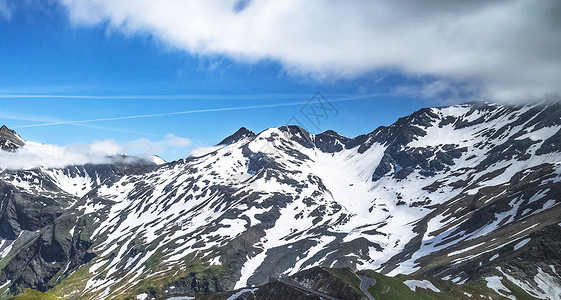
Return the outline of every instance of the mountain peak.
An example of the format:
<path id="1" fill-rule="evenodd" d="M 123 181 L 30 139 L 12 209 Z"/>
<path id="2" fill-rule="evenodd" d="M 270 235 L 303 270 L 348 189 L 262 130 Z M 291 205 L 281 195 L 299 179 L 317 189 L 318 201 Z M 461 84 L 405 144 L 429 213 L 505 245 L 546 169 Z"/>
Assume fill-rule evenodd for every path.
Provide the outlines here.
<path id="1" fill-rule="evenodd" d="M 333 130 L 327 130 L 321 133 L 316 135 L 317 136 L 329 136 L 342 139 L 348 139 L 348 138 L 344 136 Z"/>
<path id="2" fill-rule="evenodd" d="M 16 132 L 16 131 L 10 129 L 4 125 L 3 124 L 0 128 L 0 148 L 3 150 L 13 152 L 25 144 L 25 142 Z"/>
<path id="3" fill-rule="evenodd" d="M 279 131 L 288 133 L 294 135 L 301 134 L 304 136 L 310 136 L 311 134 L 303 128 L 299 126 L 295 125 L 285 125 L 278 127 L 278 129 Z"/>
<path id="4" fill-rule="evenodd" d="M 220 142 L 219 145 L 229 145 L 237 142 L 243 139 L 247 138 L 251 138 L 255 136 L 255 133 L 249 130 L 245 127 L 242 127 L 239 129 L 233 134 L 229 136 Z"/>

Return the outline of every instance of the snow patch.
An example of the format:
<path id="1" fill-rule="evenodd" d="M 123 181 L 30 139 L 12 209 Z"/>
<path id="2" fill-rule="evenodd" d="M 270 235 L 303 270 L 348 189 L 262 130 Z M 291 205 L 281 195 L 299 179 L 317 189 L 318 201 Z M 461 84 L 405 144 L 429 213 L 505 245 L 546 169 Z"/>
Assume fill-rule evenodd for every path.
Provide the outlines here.
<path id="1" fill-rule="evenodd" d="M 448 256 L 453 256 L 469 251 L 478 247 L 486 243 L 484 242 L 477 244 L 466 248 L 455 251 L 448 253 L 447 257 Z"/>
<path id="2" fill-rule="evenodd" d="M 502 277 L 496 276 L 492 276 L 484 278 L 487 282 L 487 286 L 492 289 L 497 293 L 502 296 L 510 299 L 517 300 L 514 296 L 506 294 L 507 293 L 511 293 L 511 292 L 502 282 Z"/>
<path id="3" fill-rule="evenodd" d="M 1 289 L 7 286 L 11 283 L 11 280 L 9 280 L 4 283 L 5 284 L 0 285 L 0 289 Z"/>
<path id="4" fill-rule="evenodd" d="M 519 249 L 525 245 L 532 239 L 529 238 L 527 238 L 517 243 L 514 247 L 514 251 L 515 251 Z"/>
<path id="5" fill-rule="evenodd" d="M 148 295 L 147 293 L 144 293 L 137 295 L 136 298 L 138 300 L 143 300 L 148 299 Z"/>
<path id="6" fill-rule="evenodd" d="M 428 289 L 438 293 L 441 291 L 433 285 L 430 281 L 426 280 L 406 280 L 408 281 L 404 281 L 404 284 L 408 286 L 411 290 L 415 292 L 417 287 L 418 288 Z"/>
<path id="7" fill-rule="evenodd" d="M 533 195 L 528 201 L 530 203 L 534 202 L 542 198 L 549 192 L 550 188 L 547 188 L 547 189 L 540 191 Z"/>
<path id="8" fill-rule="evenodd" d="M 227 300 L 234 300 L 236 299 L 243 294 L 249 292 L 253 293 L 259 289 L 260 288 L 255 288 L 253 289 L 243 289 L 230 296 Z"/>
<path id="9" fill-rule="evenodd" d="M 166 163 L 166 161 L 164 159 L 157 155 L 151 155 L 150 157 L 152 162 L 156 164 L 157 165 L 161 165 Z"/>
<path id="10" fill-rule="evenodd" d="M 544 272 L 539 266 L 538 268 L 538 272 L 534 279 L 537 284 L 539 289 L 543 291 L 545 295 L 551 299 L 557 300 L 561 300 L 561 281 L 559 275 L 553 276 L 548 273 Z"/>

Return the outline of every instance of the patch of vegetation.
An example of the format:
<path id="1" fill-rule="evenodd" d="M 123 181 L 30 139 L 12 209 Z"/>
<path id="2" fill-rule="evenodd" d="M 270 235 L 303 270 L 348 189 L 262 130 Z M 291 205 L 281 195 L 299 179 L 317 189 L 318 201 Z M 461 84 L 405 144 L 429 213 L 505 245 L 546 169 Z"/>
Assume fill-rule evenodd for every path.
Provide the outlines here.
<path id="1" fill-rule="evenodd" d="M 362 295 L 364 295 L 364 294 L 360 288 L 360 280 L 354 273 L 350 268 L 325 268 L 323 269 L 327 271 L 330 273 L 341 280 L 356 291 L 357 292 Z"/>
<path id="2" fill-rule="evenodd" d="M 83 265 L 74 272 L 69 276 L 63 280 L 53 288 L 46 293 L 51 295 L 55 295 L 60 297 L 71 294 L 74 291 L 83 291 L 85 288 L 87 280 L 93 275 L 89 273 L 89 265 Z"/>
<path id="3" fill-rule="evenodd" d="M 128 286 L 126 295 L 122 293 L 118 295 L 121 299 L 144 293 L 148 293 L 156 296 L 161 295 L 164 289 L 170 284 L 176 282 L 180 283 L 183 279 L 190 281 L 193 277 L 202 282 L 219 282 L 219 279 L 229 271 L 228 267 L 224 265 L 214 265 L 210 266 L 203 261 L 209 260 L 196 252 L 188 254 L 184 259 L 182 266 L 176 265 L 169 269 L 166 265 L 162 263 L 163 257 L 161 251 L 157 251 L 147 259 L 145 263 L 152 272 L 150 276 L 144 274 L 135 280 L 137 284 L 133 286 Z M 126 281 L 133 275 L 129 275 L 122 281 Z M 156 272 L 165 270 L 165 272 L 154 275 Z"/>
<path id="4" fill-rule="evenodd" d="M 77 220 L 77 222 L 76 229 L 79 230 L 79 239 L 85 241 L 89 242 L 93 242 L 92 237 L 92 235 L 96 229 L 97 229 L 100 224 L 99 222 L 94 222 L 95 217 L 88 215 L 83 217 Z M 108 235 L 105 233 L 101 236 L 105 239 Z"/>
<path id="5" fill-rule="evenodd" d="M 466 289 L 472 289 L 476 293 L 482 295 L 491 295 L 495 299 L 504 299 L 505 297 L 499 295 L 493 290 L 487 287 L 487 283 L 485 279 L 480 279 L 473 282 L 468 283 L 459 287 Z M 512 293 L 506 293 L 516 297 L 516 299 L 523 300 L 537 300 L 538 298 L 533 297 L 526 292 L 521 288 L 514 284 L 508 280 L 503 278 L 501 281 L 505 287 L 509 289 Z"/>
<path id="6" fill-rule="evenodd" d="M 509 289 L 516 298 L 516 299 L 523 300 L 533 300 L 538 299 L 528 294 L 528 293 L 518 286 L 514 284 L 508 280 L 502 280 L 503 284 Z"/>
<path id="7" fill-rule="evenodd" d="M 62 298 L 58 298 L 55 296 L 51 295 L 48 293 L 44 293 L 31 289 L 27 289 L 25 292 L 20 294 L 13 297 L 11 298 L 14 300 L 59 300 Z"/>
<path id="8" fill-rule="evenodd" d="M 477 299 L 483 296 L 488 296 L 494 299 L 506 299 L 505 297 L 498 294 L 487 286 L 487 282 L 483 279 L 478 280 L 460 285 L 453 282 L 431 277 L 430 278 L 419 275 L 399 275 L 395 277 L 391 277 L 385 276 L 370 270 L 362 272 L 365 274 L 376 279 L 376 284 L 368 290 L 376 300 L 393 299 L 415 300 L 436 299 L 448 300 L 449 299 Z M 517 298 L 515 299 L 532 300 L 537 299 L 527 294 L 524 290 L 504 278 L 501 282 L 513 293 L 509 293 Z M 417 288 L 414 293 L 408 286 L 404 284 L 405 280 L 428 280 L 441 292 L 435 292 L 429 289 Z"/>
<path id="9" fill-rule="evenodd" d="M 4 297 L 3 296 L 5 297 L 7 295 L 11 295 L 8 293 L 9 291 L 8 289 L 10 288 L 7 286 L 3 286 L 5 287 L 0 288 L 0 298 Z"/>
<path id="10" fill-rule="evenodd" d="M 388 299 L 413 300 L 427 300 L 436 299 L 433 297 L 429 297 L 425 295 L 418 293 L 413 292 L 409 287 L 405 285 L 402 281 L 395 277 L 388 277 L 370 270 L 364 271 L 365 275 L 376 279 L 376 284 L 368 290 L 371 295 L 377 300 Z"/>

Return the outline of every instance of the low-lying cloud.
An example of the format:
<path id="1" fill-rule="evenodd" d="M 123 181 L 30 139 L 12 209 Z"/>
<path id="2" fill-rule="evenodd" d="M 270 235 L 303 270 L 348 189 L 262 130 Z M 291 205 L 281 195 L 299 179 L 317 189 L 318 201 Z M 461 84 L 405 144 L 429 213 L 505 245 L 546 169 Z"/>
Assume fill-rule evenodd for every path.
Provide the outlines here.
<path id="1" fill-rule="evenodd" d="M 241 1 L 216 0 L 192 1 L 162 0 L 60 0 L 67 9 L 74 24 L 85 25 L 109 24 L 111 28 L 127 35 L 149 33 L 171 46 L 194 54 L 211 55 L 225 55 L 240 61 L 251 62 L 267 59 L 280 61 L 289 72 L 321 78 L 352 78 L 369 72 L 396 71 L 413 76 L 434 76 L 438 80 L 479 86 L 480 95 L 496 99 L 513 99 L 560 94 L 561 90 L 558 80 L 561 76 L 561 41 L 558 37 L 561 31 L 561 2 L 556 0 L 531 1 L 527 0 L 504 1 L 500 0 L 453 1 L 445 0 L 413 1 L 399 0 L 391 1 L 347 0 L 322 1 L 318 0 L 263 0 Z"/>
<path id="2" fill-rule="evenodd" d="M 196 157 L 200 157 L 213 152 L 220 149 L 224 147 L 225 146 L 219 145 L 215 145 L 217 146 L 208 146 L 195 148 L 190 152 L 190 156 Z"/>
<path id="3" fill-rule="evenodd" d="M 28 143 L 14 152 L 0 151 L 0 167 L 7 169 L 21 169 L 37 167 L 55 168 L 59 168 L 71 165 L 81 165 L 90 163 L 97 164 L 109 163 L 111 160 L 109 156 L 121 154 L 121 147 L 117 142 L 110 140 L 106 140 L 87 145 L 86 144 L 62 146 L 33 143 Z"/>
<path id="4" fill-rule="evenodd" d="M 71 165 L 98 164 L 111 163 L 115 157 L 123 154 L 136 156 L 142 159 L 150 159 L 150 155 L 157 155 L 162 153 L 171 148 L 185 148 L 191 146 L 191 139 L 176 136 L 172 134 L 168 134 L 164 139 L 157 141 L 152 141 L 145 138 L 121 144 L 113 140 L 96 141 L 90 144 L 77 144 L 62 146 L 29 142 L 14 152 L 9 152 L 0 150 L 0 168 L 9 169 L 23 169 L 36 167 L 55 168 L 60 168 Z"/>

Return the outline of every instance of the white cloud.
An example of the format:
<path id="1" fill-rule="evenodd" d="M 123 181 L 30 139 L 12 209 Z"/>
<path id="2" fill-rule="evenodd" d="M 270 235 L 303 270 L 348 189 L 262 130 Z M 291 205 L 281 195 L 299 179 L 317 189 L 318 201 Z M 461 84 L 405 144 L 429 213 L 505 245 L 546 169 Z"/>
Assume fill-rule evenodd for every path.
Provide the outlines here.
<path id="1" fill-rule="evenodd" d="M 15 152 L 0 151 L 0 167 L 8 169 L 16 169 L 38 167 L 58 168 L 70 165 L 80 165 L 90 163 L 106 163 L 110 162 L 109 155 L 113 155 L 120 154 L 121 147 L 114 141 L 109 140 L 95 142 L 89 145 L 85 144 L 62 146 L 35 143 L 27 141 L 26 145 L 20 148 Z"/>
<path id="2" fill-rule="evenodd" d="M 103 141 L 97 141 L 88 147 L 90 148 L 88 154 L 96 156 L 109 156 L 118 154 L 122 153 L 122 148 L 116 141 L 112 140 L 107 140 Z"/>
<path id="3" fill-rule="evenodd" d="M 437 104 L 442 105 L 447 104 L 451 104 L 473 100 L 482 100 L 480 99 L 472 99 L 473 95 L 477 95 L 479 91 L 480 86 L 472 83 L 461 83 L 444 80 L 430 80 L 415 84 L 401 85 L 396 87 L 394 92 L 399 95 L 404 95 L 437 100 Z"/>
<path id="4" fill-rule="evenodd" d="M 95 141 L 91 144 L 77 144 L 62 146 L 36 143 L 27 141 L 25 145 L 14 152 L 9 152 L 0 150 L 0 168 L 11 169 L 19 169 L 36 167 L 59 168 L 71 165 L 81 165 L 89 163 L 98 164 L 109 163 L 113 160 L 111 156 L 124 154 L 137 156 L 142 159 L 151 159 L 151 155 L 161 155 L 166 152 L 188 147 L 192 144 L 190 139 L 176 136 L 172 134 L 168 134 L 165 139 L 157 141 L 152 141 L 146 138 L 135 140 L 121 145 L 114 140 Z"/>
<path id="5" fill-rule="evenodd" d="M 225 146 L 217 145 L 219 146 L 215 146 L 199 147 L 194 149 L 190 151 L 190 156 L 199 157 L 203 156 L 207 154 L 215 151 L 220 149 L 224 147 Z"/>
<path id="6" fill-rule="evenodd" d="M 560 28 L 561 2 L 556 0 L 515 0 L 511 1 L 493 0 L 458 1 L 442 0 L 416 1 L 401 0 L 387 1 L 353 0 L 260 0 L 244 1 L 245 7 L 238 2 L 229 0 L 182 1 L 178 0 L 60 0 L 67 8 L 72 21 L 77 24 L 91 25 L 108 23 L 110 27 L 127 35 L 151 33 L 170 46 L 197 54 L 208 55 L 224 54 L 232 58 L 248 62 L 269 59 L 280 61 L 288 71 L 323 78 L 354 77 L 375 70 L 396 70 L 411 75 L 428 75 L 447 80 L 480 84 L 482 95 L 500 99 L 506 99 L 557 94 L 561 91 L 561 49 Z"/>

